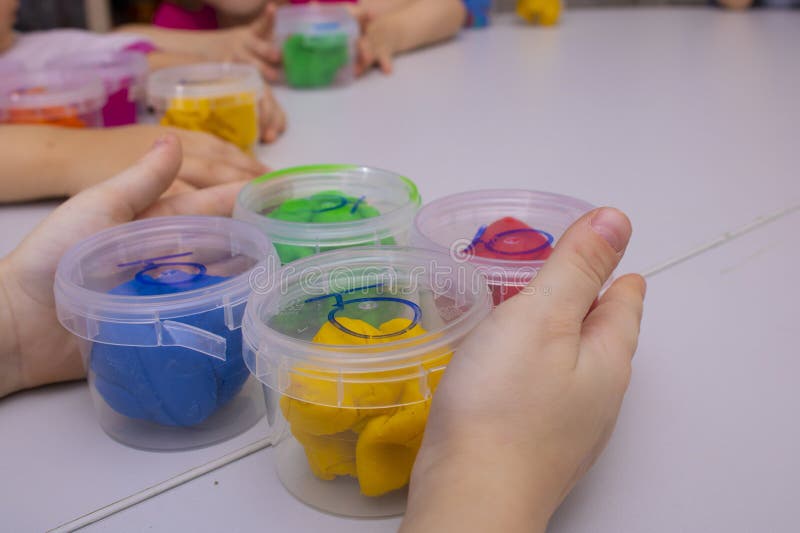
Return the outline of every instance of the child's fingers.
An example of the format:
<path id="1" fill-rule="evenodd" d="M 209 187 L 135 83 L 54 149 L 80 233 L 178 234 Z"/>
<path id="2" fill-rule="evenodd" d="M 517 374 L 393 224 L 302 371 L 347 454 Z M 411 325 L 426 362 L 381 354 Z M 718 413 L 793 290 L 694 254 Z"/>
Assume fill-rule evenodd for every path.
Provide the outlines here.
<path id="1" fill-rule="evenodd" d="M 276 11 L 276 6 L 273 2 L 269 2 L 264 8 L 254 21 L 250 24 L 249 28 L 252 34 L 261 37 L 270 37 L 273 31 Z"/>
<path id="2" fill-rule="evenodd" d="M 392 55 L 388 51 L 384 51 L 379 54 L 378 63 L 381 70 L 384 74 L 391 74 L 393 69 L 392 60 Z"/>
<path id="3" fill-rule="evenodd" d="M 375 61 L 375 57 L 369 43 L 366 39 L 363 38 L 358 41 L 358 59 L 356 73 L 359 76 L 365 73 Z"/>
<path id="4" fill-rule="evenodd" d="M 247 154 L 233 144 L 205 132 L 180 130 L 180 134 L 184 139 L 184 153 L 186 157 L 203 158 L 220 161 L 249 173 L 259 175 L 269 171 L 269 168 L 252 156 Z"/>
<path id="5" fill-rule="evenodd" d="M 531 284 L 537 291 L 524 291 L 515 298 L 536 302 L 555 330 L 577 329 L 578 333 L 583 320 L 602 287 L 619 262 L 630 238 L 632 230 L 630 222 L 624 213 L 612 208 L 600 208 L 587 213 L 572 225 L 560 239 L 551 256 Z"/>
<path id="6" fill-rule="evenodd" d="M 180 179 L 176 179 L 162 195 L 162 198 L 169 196 L 190 192 L 197 190 L 197 187 L 191 185 Z"/>
<path id="7" fill-rule="evenodd" d="M 196 187 L 201 188 L 209 187 L 221 184 L 245 180 L 251 180 L 259 175 L 228 164 L 224 161 L 220 161 L 207 158 L 189 157 L 188 155 L 184 160 L 179 172 L 179 178 Z"/>
<path id="8" fill-rule="evenodd" d="M 584 322 L 581 334 L 581 346 L 579 363 L 591 373 L 594 379 L 603 377 L 617 390 L 623 392 L 628 386 L 631 370 L 631 359 L 636 351 L 643 309 L 643 301 L 646 290 L 646 284 L 641 276 L 633 274 L 618 278 L 599 300 L 597 305 Z"/>
<path id="9" fill-rule="evenodd" d="M 149 152 L 132 166 L 122 172 L 75 197 L 76 203 L 86 202 L 87 206 L 95 207 L 99 205 L 111 209 L 116 223 L 132 220 L 156 201 L 173 182 L 181 165 L 182 154 L 180 141 L 173 134 L 166 134 L 157 140 Z"/>
<path id="10" fill-rule="evenodd" d="M 176 195 L 164 198 L 142 214 L 141 218 L 161 216 L 188 215 L 230 216 L 238 193 L 247 182 L 240 181 Z"/>

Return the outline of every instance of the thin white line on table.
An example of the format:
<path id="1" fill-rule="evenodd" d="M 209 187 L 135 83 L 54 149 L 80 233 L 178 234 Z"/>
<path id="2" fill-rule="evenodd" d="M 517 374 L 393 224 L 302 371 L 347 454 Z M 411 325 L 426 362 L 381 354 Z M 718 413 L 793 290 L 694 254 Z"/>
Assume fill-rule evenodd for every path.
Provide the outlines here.
<path id="1" fill-rule="evenodd" d="M 207 463 L 188 470 L 171 478 L 126 497 L 106 506 L 48 530 L 48 533 L 62 533 L 75 531 L 147 500 L 224 466 L 234 462 L 263 449 L 270 445 L 270 438 L 264 438 Z"/>
<path id="2" fill-rule="evenodd" d="M 702 245 L 696 247 L 684 253 L 648 269 L 642 273 L 643 277 L 648 278 L 653 276 L 712 249 L 731 241 L 748 233 L 762 226 L 775 221 L 796 211 L 800 210 L 800 204 L 796 204 L 787 208 L 765 215 L 759 217 L 745 225 L 735 230 L 726 232 Z"/>

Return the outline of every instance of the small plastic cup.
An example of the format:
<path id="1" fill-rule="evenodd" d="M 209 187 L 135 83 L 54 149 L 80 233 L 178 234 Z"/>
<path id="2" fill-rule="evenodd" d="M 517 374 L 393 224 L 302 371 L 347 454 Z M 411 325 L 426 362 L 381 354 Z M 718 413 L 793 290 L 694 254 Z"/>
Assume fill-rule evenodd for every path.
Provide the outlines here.
<path id="1" fill-rule="evenodd" d="M 101 110 L 106 102 L 106 95 L 101 80 L 95 76 L 88 76 L 59 70 L 17 72 L 2 76 L 0 83 L 0 123 L 25 124 L 49 124 L 76 128 L 99 127 L 103 125 Z"/>
<path id="2" fill-rule="evenodd" d="M 96 50 L 62 56 L 51 61 L 47 68 L 62 68 L 98 77 L 103 81 L 108 100 L 102 110 L 104 126 L 109 127 L 137 123 L 137 104 L 143 94 L 144 82 L 148 69 L 146 57 L 142 53 L 131 51 L 110 51 Z"/>
<path id="3" fill-rule="evenodd" d="M 225 63 L 205 63 L 163 69 L 151 74 L 148 79 L 147 90 L 148 105 L 160 114 L 160 124 L 192 130 L 208 132 L 236 145 L 245 151 L 252 151 L 259 139 L 259 103 L 264 91 L 264 83 L 257 69 L 251 66 Z"/>
<path id="4" fill-rule="evenodd" d="M 320 510 L 351 517 L 380 517 L 401 514 L 405 510 L 406 487 L 422 438 L 431 401 L 440 379 L 460 342 L 491 310 L 491 298 L 484 278 L 473 265 L 433 251 L 397 247 L 347 249 L 312 256 L 282 268 L 279 285 L 257 287 L 247 304 L 243 326 L 244 359 L 252 374 L 263 383 L 277 475 L 288 490 L 301 501 Z"/>
<path id="5" fill-rule="evenodd" d="M 350 165 L 316 165 L 282 169 L 251 181 L 240 193 L 234 211 L 234 217 L 259 227 L 270 237 L 283 264 L 324 251 L 346 247 L 376 245 L 408 245 L 410 237 L 410 228 L 421 201 L 416 185 L 406 177 L 387 171 L 369 167 Z"/>
<path id="6" fill-rule="evenodd" d="M 180 216 L 148 219 L 108 229 L 78 243 L 65 253 L 57 268 L 54 290 L 58 317 L 61 324 L 78 338 L 99 423 L 109 436 L 131 447 L 153 450 L 180 450 L 209 445 L 229 438 L 251 427 L 264 414 L 263 399 L 259 385 L 251 379 L 242 359 L 241 322 L 250 288 L 250 275 L 269 276 L 277 270 L 277 260 L 269 240 L 257 229 L 229 218 Z"/>
<path id="7" fill-rule="evenodd" d="M 285 81 L 290 86 L 300 88 L 316 88 L 348 84 L 353 78 L 356 53 L 356 44 L 359 34 L 358 24 L 345 5 L 312 3 L 300 5 L 290 5 L 279 8 L 277 12 L 275 30 L 276 39 L 282 51 Z"/>
<path id="8" fill-rule="evenodd" d="M 594 206 L 582 200 L 558 194 L 526 190 L 499 189 L 466 192 L 447 196 L 427 204 L 417 213 L 412 234 L 412 245 L 442 251 L 472 263 L 487 277 L 495 306 L 521 291 L 533 278 L 549 256 L 553 246 L 571 224 Z"/>

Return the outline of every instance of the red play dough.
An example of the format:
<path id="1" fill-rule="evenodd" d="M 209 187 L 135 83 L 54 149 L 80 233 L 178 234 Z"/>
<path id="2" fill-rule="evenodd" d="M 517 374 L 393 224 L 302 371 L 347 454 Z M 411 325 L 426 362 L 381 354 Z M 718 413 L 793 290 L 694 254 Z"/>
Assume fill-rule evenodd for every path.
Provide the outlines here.
<path id="1" fill-rule="evenodd" d="M 478 234 L 473 241 L 471 248 L 475 256 L 480 257 L 507 260 L 527 261 L 544 260 L 548 258 L 552 252 L 552 247 L 547 236 L 521 221 L 512 217 L 504 217 L 487 226 L 483 232 Z M 520 292 L 523 287 L 500 285 L 491 285 L 495 306 Z"/>

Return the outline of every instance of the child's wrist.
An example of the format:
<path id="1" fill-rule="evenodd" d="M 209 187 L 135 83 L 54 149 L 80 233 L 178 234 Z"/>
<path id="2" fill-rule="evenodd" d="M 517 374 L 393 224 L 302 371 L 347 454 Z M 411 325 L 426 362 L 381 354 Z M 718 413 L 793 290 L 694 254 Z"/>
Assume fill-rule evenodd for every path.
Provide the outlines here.
<path id="1" fill-rule="evenodd" d="M 543 532 L 560 500 L 556 501 L 560 490 L 549 482 L 546 475 L 535 475 L 535 458 L 515 450 L 504 449 L 495 438 L 484 439 L 475 434 L 456 440 L 450 438 L 448 442 L 422 448 L 412 478 L 408 517 L 410 522 L 416 522 L 418 515 L 428 517 L 431 513 L 443 517 L 449 515 L 458 516 L 459 522 L 454 530 L 476 531 L 483 530 Z M 452 524 L 429 523 L 419 530 L 452 529 Z M 464 502 L 469 502 L 469 511 L 465 506 Z"/>

